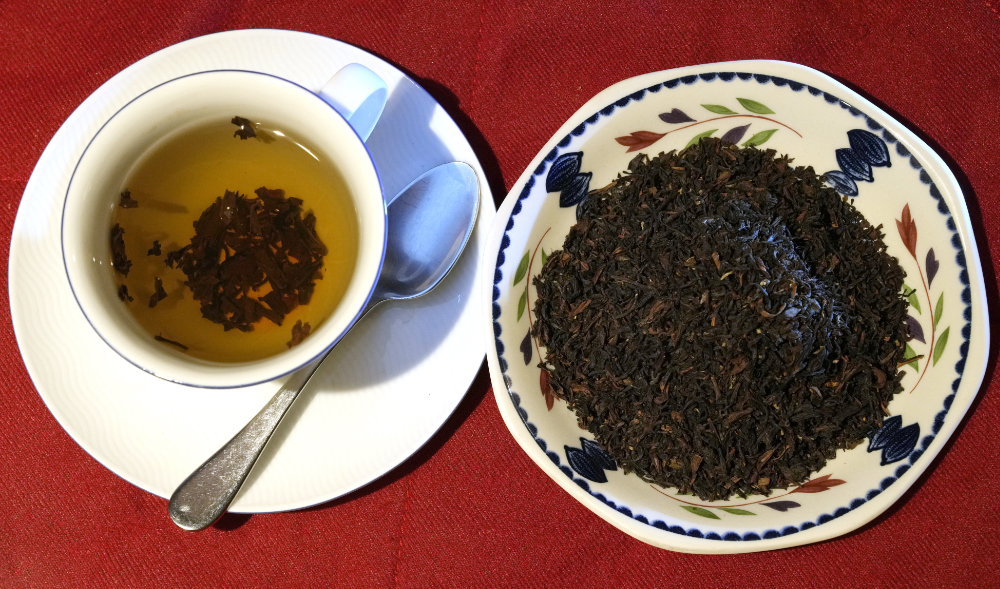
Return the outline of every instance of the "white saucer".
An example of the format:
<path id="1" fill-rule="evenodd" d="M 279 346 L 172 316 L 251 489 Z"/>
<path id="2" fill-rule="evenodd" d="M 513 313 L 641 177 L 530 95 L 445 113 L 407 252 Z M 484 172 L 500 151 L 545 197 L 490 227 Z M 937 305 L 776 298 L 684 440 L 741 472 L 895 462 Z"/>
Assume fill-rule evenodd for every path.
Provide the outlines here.
<path id="1" fill-rule="evenodd" d="M 479 174 L 481 196 L 480 219 L 464 254 L 448 278 L 429 295 L 412 301 L 386 303 L 374 311 L 341 342 L 285 419 L 230 511 L 244 513 L 284 511 L 319 504 L 353 491 L 393 469 L 420 448 L 450 417 L 482 365 L 486 348 L 481 319 L 480 260 L 495 209 L 486 178 L 469 143 L 442 106 L 394 66 L 355 47 L 323 37 L 290 31 L 248 30 L 214 34 L 180 43 L 147 57 L 116 75 L 87 98 L 59 129 L 43 153 L 25 189 L 13 230 L 9 266 L 10 305 L 15 333 L 30 376 L 56 420 L 84 450 L 117 475 L 151 493 L 167 498 L 185 477 L 247 423 L 280 386 L 280 381 L 237 390 L 201 390 L 168 383 L 138 370 L 111 350 L 91 329 L 71 296 L 60 256 L 59 219 L 64 195 L 73 166 L 97 129 L 127 101 L 156 84 L 191 72 L 221 68 L 239 68 L 271 73 L 317 90 L 342 66 L 357 61 L 385 79 L 390 93 L 385 112 L 368 143 L 389 197 L 422 172 L 447 161 L 465 161 Z"/>

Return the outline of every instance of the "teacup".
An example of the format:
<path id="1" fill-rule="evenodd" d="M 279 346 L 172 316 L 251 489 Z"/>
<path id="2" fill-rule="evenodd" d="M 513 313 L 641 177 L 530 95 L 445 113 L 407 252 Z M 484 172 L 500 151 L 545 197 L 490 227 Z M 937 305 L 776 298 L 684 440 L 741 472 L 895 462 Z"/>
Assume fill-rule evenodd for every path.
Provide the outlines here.
<path id="1" fill-rule="evenodd" d="M 236 70 L 205 71 L 176 78 L 152 88 L 125 105 L 102 126 L 86 148 L 73 173 L 65 198 L 61 232 L 63 255 L 69 285 L 85 317 L 108 346 L 132 364 L 153 375 L 179 384 L 210 388 L 242 387 L 276 379 L 317 359 L 338 342 L 355 323 L 368 302 L 381 271 L 387 235 L 387 218 L 380 176 L 364 143 L 380 116 L 387 97 L 387 86 L 376 74 L 356 63 L 339 71 L 319 93 L 270 74 Z M 358 256 L 342 297 L 331 314 L 299 344 L 275 355 L 254 361 L 216 362 L 201 360 L 157 341 L 136 320 L 121 301 L 112 273 L 109 237 L 112 216 L 129 173 L 139 159 L 175 129 L 207 120 L 228 120 L 236 114 L 247 119 L 275 121 L 291 134 L 307 139 L 316 156 L 334 164 L 358 217 Z"/>

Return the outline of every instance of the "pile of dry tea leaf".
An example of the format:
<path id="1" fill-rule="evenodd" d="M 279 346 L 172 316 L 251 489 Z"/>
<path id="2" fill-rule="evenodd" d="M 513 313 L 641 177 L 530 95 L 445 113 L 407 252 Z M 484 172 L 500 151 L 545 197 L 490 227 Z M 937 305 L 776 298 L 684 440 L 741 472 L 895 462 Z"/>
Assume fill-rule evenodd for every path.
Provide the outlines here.
<path id="1" fill-rule="evenodd" d="M 881 233 L 809 168 L 791 166 L 788 157 L 709 139 L 680 152 L 635 158 L 616 182 L 588 196 L 562 250 L 553 253 L 534 282 L 537 289 L 535 335 L 547 350 L 543 364 L 553 391 L 576 412 L 579 422 L 622 467 L 648 481 L 713 501 L 802 484 L 840 449 L 854 447 L 883 422 L 889 400 L 901 389 L 899 367 L 908 337 L 906 300 L 900 295 L 905 273 L 885 249 Z"/>

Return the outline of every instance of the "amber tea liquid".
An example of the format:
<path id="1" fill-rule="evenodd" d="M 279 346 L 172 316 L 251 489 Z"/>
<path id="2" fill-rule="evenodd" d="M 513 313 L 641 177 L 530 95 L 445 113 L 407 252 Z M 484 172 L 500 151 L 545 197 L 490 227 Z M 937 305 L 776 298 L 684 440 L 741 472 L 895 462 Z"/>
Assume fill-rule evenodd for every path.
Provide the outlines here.
<path id="1" fill-rule="evenodd" d="M 253 361 L 287 351 L 293 325 L 300 320 L 315 330 L 329 317 L 342 298 L 355 267 L 359 243 L 357 215 L 344 184 L 334 165 L 320 159 L 317 151 L 261 121 L 257 123 L 257 137 L 244 140 L 234 137 L 237 127 L 225 119 L 183 130 L 150 149 L 130 172 L 123 185 L 139 206 L 126 209 L 116 205 L 111 224 L 118 223 L 123 228 L 126 251 L 132 266 L 127 277 L 114 273 L 116 283 L 126 285 L 134 301 L 124 303 L 137 321 L 151 334 L 187 345 L 185 353 L 206 360 L 225 362 Z M 194 299 L 181 270 L 168 267 L 164 262 L 166 254 L 187 245 L 194 234 L 193 224 L 207 207 L 228 190 L 255 198 L 254 191 L 261 187 L 284 190 L 285 197 L 300 198 L 304 212 L 312 211 L 316 218 L 316 233 L 329 250 L 309 304 L 299 306 L 286 315 L 280 327 L 263 317 L 249 333 L 229 329 L 202 317 L 199 302 Z M 151 309 L 149 302 L 158 276 L 168 296 Z M 147 255 L 155 239 L 161 243 L 161 256 Z M 266 285 L 253 297 L 258 298 L 267 293 Z"/>

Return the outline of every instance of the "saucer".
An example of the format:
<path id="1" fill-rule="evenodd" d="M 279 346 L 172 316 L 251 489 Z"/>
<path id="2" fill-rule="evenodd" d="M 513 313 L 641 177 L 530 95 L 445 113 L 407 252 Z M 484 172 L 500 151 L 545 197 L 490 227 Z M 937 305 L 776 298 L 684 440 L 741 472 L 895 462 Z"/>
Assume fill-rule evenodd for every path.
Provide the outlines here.
<path id="1" fill-rule="evenodd" d="M 59 217 L 72 168 L 98 128 L 129 100 L 156 84 L 193 72 L 222 68 L 245 69 L 278 75 L 316 91 L 341 67 L 352 62 L 367 66 L 386 81 L 390 95 L 383 115 L 367 144 L 379 169 L 385 194 L 391 197 L 424 171 L 448 161 L 465 161 L 477 171 L 481 191 L 479 220 L 465 251 L 450 275 L 429 295 L 410 301 L 391 301 L 377 307 L 340 342 L 290 411 L 229 511 L 240 513 L 276 512 L 307 507 L 342 496 L 382 476 L 412 455 L 444 424 L 466 393 L 485 357 L 485 337 L 481 320 L 480 265 L 486 234 L 496 212 L 486 178 L 469 143 L 449 115 L 430 95 L 392 65 L 360 49 L 332 39 L 299 32 L 272 30 L 248 30 L 219 33 L 189 40 L 152 54 L 117 74 L 88 97 L 61 126 L 41 156 L 24 192 L 12 234 L 9 265 L 9 285 L 12 320 L 21 353 L 36 388 L 57 421 L 83 449 L 114 473 L 142 489 L 165 498 L 206 459 L 241 429 L 281 386 L 282 380 L 240 389 L 206 390 L 173 384 L 144 373 L 117 355 L 92 331 L 71 295 L 60 256 Z"/>

